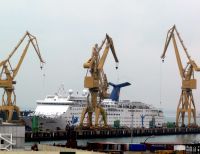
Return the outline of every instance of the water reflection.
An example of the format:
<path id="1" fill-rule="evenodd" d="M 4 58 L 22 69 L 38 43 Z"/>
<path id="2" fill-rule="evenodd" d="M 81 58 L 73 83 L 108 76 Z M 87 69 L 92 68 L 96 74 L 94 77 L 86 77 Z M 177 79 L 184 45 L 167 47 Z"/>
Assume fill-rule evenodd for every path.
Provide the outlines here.
<path id="1" fill-rule="evenodd" d="M 152 137 L 147 140 L 147 142 L 178 142 L 187 143 L 196 142 L 200 142 L 200 134 L 188 134 L 186 135 L 174 135 L 156 136 Z M 125 143 L 131 143 L 131 137 L 124 137 L 120 138 L 111 138 L 93 139 L 85 139 L 77 140 L 79 147 L 80 145 L 84 146 L 87 145 L 87 142 L 108 142 Z M 42 141 L 39 143 L 44 144 L 66 144 L 66 140 L 61 140 L 63 141 Z M 133 143 L 137 143 L 144 142 L 148 136 L 144 136 L 140 137 L 133 137 Z M 24 146 L 29 146 L 37 142 L 28 142 L 24 144 L 26 145 Z"/>
<path id="2" fill-rule="evenodd" d="M 200 134 L 188 134 L 186 135 L 174 135 L 158 136 L 154 136 L 153 138 L 149 138 L 147 142 L 175 142 L 190 143 L 196 141 L 196 142 L 200 141 Z M 110 142 L 125 143 L 129 143 L 131 142 L 131 138 L 129 137 L 125 137 L 123 138 L 112 138 L 96 139 L 90 139 L 78 140 L 78 145 L 86 145 L 88 141 L 89 142 Z M 133 137 L 133 143 L 138 143 L 146 141 L 144 140 L 149 136 L 144 136 L 142 137 Z"/>

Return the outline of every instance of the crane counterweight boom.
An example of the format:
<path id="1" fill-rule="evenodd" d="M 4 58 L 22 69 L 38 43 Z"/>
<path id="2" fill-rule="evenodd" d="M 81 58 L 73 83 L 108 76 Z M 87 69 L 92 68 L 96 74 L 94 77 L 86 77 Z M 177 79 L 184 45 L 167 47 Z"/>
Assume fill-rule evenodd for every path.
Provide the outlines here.
<path id="1" fill-rule="evenodd" d="M 166 58 L 165 57 L 166 52 L 171 39 L 175 28 L 175 24 L 168 32 L 167 35 L 164 47 L 163 54 L 161 56 L 162 59 Z"/>

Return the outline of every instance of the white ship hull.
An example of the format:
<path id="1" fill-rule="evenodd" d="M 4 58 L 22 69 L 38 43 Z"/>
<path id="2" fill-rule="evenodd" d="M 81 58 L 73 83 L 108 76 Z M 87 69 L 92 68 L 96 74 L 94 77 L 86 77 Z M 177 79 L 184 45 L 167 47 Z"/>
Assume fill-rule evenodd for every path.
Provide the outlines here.
<path id="1" fill-rule="evenodd" d="M 38 125 L 41 130 L 56 130 L 60 129 L 64 130 L 67 125 L 77 125 L 79 124 L 82 111 L 86 106 L 86 96 L 74 96 L 70 95 L 67 97 L 65 97 L 54 95 L 48 96 L 43 100 L 37 101 L 37 106 L 34 113 L 35 116 L 38 116 L 39 120 Z M 157 109 L 146 104 L 139 102 L 131 102 L 127 100 L 116 102 L 109 100 L 104 100 L 101 104 L 106 111 L 107 115 L 107 121 L 108 125 L 112 127 L 116 121 L 120 122 L 120 127 L 130 127 L 139 128 L 143 127 L 147 128 L 152 127 L 161 127 L 164 122 L 164 118 L 162 110 Z M 28 117 L 27 116 L 25 120 L 27 125 L 31 126 L 31 120 L 32 116 Z M 103 125 L 101 118 L 101 116 L 99 123 Z M 87 118 L 85 118 L 84 123 L 87 124 Z M 94 121 L 94 114 L 93 119 Z"/>

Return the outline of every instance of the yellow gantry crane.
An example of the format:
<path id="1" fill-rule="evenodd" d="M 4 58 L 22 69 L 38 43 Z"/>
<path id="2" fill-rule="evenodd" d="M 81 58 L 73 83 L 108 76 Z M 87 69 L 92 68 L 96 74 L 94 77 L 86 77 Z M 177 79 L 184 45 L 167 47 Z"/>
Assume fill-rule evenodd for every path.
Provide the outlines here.
<path id="1" fill-rule="evenodd" d="M 89 92 L 91 96 L 90 99 L 88 94 L 88 104 L 86 108 L 82 111 L 82 113 L 80 121 L 80 127 L 84 126 L 83 125 L 83 122 L 86 115 L 86 113 L 88 113 L 88 117 L 87 124 L 88 127 L 93 127 L 92 120 L 92 114 L 95 113 L 95 127 L 99 127 L 99 118 L 100 114 L 101 114 L 104 124 L 104 126 L 107 126 L 107 116 L 105 111 L 101 106 L 100 104 L 102 99 L 110 97 L 109 96 L 107 92 L 108 86 L 108 84 L 106 75 L 103 71 L 103 67 L 110 48 L 111 50 L 113 55 L 116 63 L 118 63 L 119 62 L 117 57 L 113 43 L 111 36 L 110 38 L 106 33 L 106 36 L 102 43 L 100 47 L 96 44 L 92 51 L 92 55 L 90 59 L 85 63 L 84 63 L 83 67 L 87 69 L 87 73 L 85 77 L 84 83 L 84 87 L 89 89 Z M 102 56 L 100 56 L 100 52 L 105 43 L 106 44 Z M 90 76 L 88 75 L 88 69 L 90 73 Z M 117 70 L 118 66 L 116 66 Z"/>
<path id="2" fill-rule="evenodd" d="M 18 116 L 20 115 L 20 110 L 18 106 L 16 104 L 16 96 L 14 90 L 14 84 L 16 84 L 16 81 L 14 80 L 18 72 L 23 61 L 28 50 L 30 44 L 32 44 L 38 56 L 41 63 L 41 69 L 44 62 L 41 56 L 37 41 L 36 37 L 32 35 L 28 32 L 26 32 L 22 38 L 18 43 L 11 53 L 9 54 L 8 58 L 0 62 L 0 67 L 1 71 L 0 74 L 0 88 L 4 88 L 4 92 L 2 98 L 2 106 L 0 106 L 0 111 L 5 113 L 6 115 L 6 119 L 4 119 L 8 122 L 12 122 L 13 112 L 17 112 Z M 24 41 L 27 37 L 28 39 L 28 41 L 17 64 L 14 68 L 11 64 L 11 59 L 16 52 L 17 50 Z"/>
<path id="3" fill-rule="evenodd" d="M 184 121 L 185 115 L 186 112 L 188 115 L 188 126 L 196 126 L 196 111 L 195 104 L 192 92 L 192 89 L 196 89 L 196 80 L 194 77 L 194 71 L 200 71 L 200 69 L 197 65 L 194 60 L 192 60 L 177 30 L 175 25 L 168 31 L 163 53 L 161 57 L 163 60 L 164 62 L 165 55 L 169 44 L 171 40 L 172 39 L 175 52 L 176 58 L 178 65 L 179 70 L 182 81 L 181 94 L 177 108 L 176 117 L 176 125 L 179 126 L 179 121 L 181 118 L 181 126 L 183 126 L 185 125 Z M 186 67 L 184 69 L 182 63 L 177 44 L 175 35 L 177 36 L 178 40 L 179 40 L 184 52 L 185 53 L 188 60 Z M 192 117 L 194 123 L 191 123 Z"/>

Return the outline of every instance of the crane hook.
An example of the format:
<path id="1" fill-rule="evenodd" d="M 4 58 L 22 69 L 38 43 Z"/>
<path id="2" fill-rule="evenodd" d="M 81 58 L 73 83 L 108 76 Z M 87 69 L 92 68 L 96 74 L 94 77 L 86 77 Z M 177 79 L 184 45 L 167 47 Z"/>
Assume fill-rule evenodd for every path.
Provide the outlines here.
<path id="1" fill-rule="evenodd" d="M 43 63 L 40 63 L 40 68 L 42 71 L 43 67 Z"/>
<path id="2" fill-rule="evenodd" d="M 116 63 L 116 67 L 114 68 L 118 69 L 118 63 Z"/>

